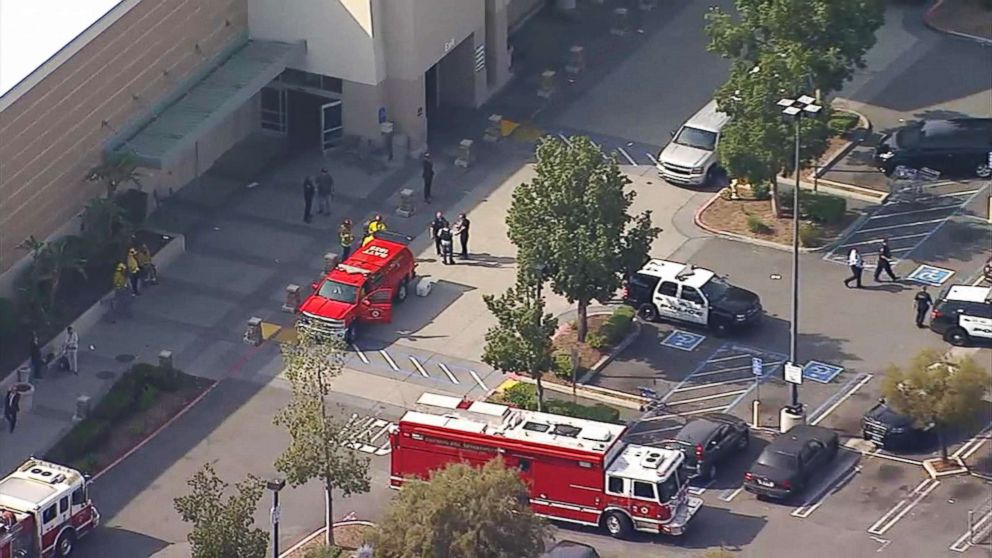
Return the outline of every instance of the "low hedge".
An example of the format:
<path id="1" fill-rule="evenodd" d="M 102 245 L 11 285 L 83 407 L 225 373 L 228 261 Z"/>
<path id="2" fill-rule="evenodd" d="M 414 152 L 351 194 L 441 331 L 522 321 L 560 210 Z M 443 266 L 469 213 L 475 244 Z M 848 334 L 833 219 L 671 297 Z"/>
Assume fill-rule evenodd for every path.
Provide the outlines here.
<path id="1" fill-rule="evenodd" d="M 809 219 L 814 222 L 824 224 L 834 223 L 842 219 L 846 212 L 846 199 L 827 194 L 800 191 L 800 217 Z M 791 192 L 785 192 L 779 195 L 779 204 L 784 211 L 793 211 L 793 196 Z"/>
<path id="2" fill-rule="evenodd" d="M 629 306 L 623 305 L 616 308 L 606 323 L 600 327 L 599 332 L 605 339 L 609 345 L 615 345 L 624 339 L 631 330 L 635 313 L 634 309 Z"/>
<path id="3" fill-rule="evenodd" d="M 545 399 L 545 411 L 554 414 L 603 422 L 620 423 L 620 411 L 610 406 L 598 403 L 591 406 L 584 405 L 565 400 L 553 399 Z M 529 383 L 521 382 L 503 391 L 504 400 L 517 407 L 529 410 L 537 410 L 537 394 L 536 385 Z"/>

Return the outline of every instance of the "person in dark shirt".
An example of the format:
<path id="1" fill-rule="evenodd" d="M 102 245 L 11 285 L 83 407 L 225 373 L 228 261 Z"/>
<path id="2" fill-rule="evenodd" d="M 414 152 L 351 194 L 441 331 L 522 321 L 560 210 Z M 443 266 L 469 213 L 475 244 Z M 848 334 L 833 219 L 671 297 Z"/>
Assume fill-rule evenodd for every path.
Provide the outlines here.
<path id="1" fill-rule="evenodd" d="M 426 203 L 431 203 L 432 199 L 431 193 L 432 183 L 434 175 L 434 168 L 430 153 L 426 152 L 423 157 L 422 166 L 423 189 L 424 199 Z"/>
<path id="2" fill-rule="evenodd" d="M 40 343 L 35 332 L 32 336 L 30 347 L 30 363 L 33 375 L 35 379 L 41 379 L 43 375 L 44 360 L 42 354 Z"/>
<path id="3" fill-rule="evenodd" d="M 303 219 L 305 223 L 310 223 L 312 219 L 312 210 L 313 200 L 316 190 L 313 180 L 309 177 L 306 177 L 303 183 L 303 193 L 305 205 Z"/>
<path id="4" fill-rule="evenodd" d="M 441 241 L 439 234 L 441 230 L 450 226 L 448 221 L 444 216 L 442 212 L 438 211 L 435 216 L 435 217 L 430 226 L 431 237 L 434 241 L 437 255 L 441 257 L 442 253 Z"/>
<path id="5" fill-rule="evenodd" d="M 926 315 L 933 303 L 933 301 L 930 295 L 927 291 L 927 287 L 923 286 L 920 291 L 917 292 L 914 298 L 914 303 L 916 311 L 916 317 L 915 321 L 918 328 L 923 328 Z"/>
<path id="6" fill-rule="evenodd" d="M 886 239 L 882 239 L 878 252 L 878 259 L 874 275 L 874 280 L 878 282 L 883 271 L 888 275 L 891 281 L 897 281 L 898 277 L 894 273 L 891 266 L 891 261 L 892 257 L 891 250 Z"/>
<path id="7" fill-rule="evenodd" d="M 459 237 L 461 252 L 460 257 L 463 259 L 468 259 L 468 246 L 470 222 L 467 218 L 466 213 L 461 213 L 454 226 L 453 232 Z"/>

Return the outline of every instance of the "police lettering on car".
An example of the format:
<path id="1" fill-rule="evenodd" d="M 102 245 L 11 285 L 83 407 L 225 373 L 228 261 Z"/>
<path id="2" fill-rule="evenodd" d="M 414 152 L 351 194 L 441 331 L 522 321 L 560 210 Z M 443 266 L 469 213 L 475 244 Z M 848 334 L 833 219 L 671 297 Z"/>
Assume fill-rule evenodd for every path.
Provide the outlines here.
<path id="1" fill-rule="evenodd" d="M 623 301 L 635 308 L 642 319 L 650 321 L 661 319 L 700 325 L 722 334 L 734 329 L 752 324 L 760 318 L 762 309 L 759 297 L 754 293 L 730 284 L 709 270 L 681 263 L 662 260 L 651 260 L 628 280 Z"/>

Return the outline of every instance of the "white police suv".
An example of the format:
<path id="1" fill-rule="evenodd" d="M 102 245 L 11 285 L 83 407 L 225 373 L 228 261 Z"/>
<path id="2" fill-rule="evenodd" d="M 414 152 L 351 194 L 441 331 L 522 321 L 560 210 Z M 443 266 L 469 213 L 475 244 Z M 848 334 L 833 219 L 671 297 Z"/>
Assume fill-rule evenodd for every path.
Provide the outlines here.
<path id="1" fill-rule="evenodd" d="M 682 263 L 655 259 L 650 261 L 628 279 L 624 295 L 624 302 L 634 307 L 641 318 L 647 321 L 662 319 L 694 324 L 709 328 L 719 335 L 725 334 L 730 330 L 747 326 L 759 320 L 762 314 L 762 307 L 758 295 L 750 291 L 731 285 L 711 271 Z"/>
<path id="2" fill-rule="evenodd" d="M 935 305 L 931 316 L 930 329 L 943 336 L 944 340 L 954 345 L 967 345 L 974 339 L 992 340 L 992 287 L 953 285 L 939 299 Z"/>

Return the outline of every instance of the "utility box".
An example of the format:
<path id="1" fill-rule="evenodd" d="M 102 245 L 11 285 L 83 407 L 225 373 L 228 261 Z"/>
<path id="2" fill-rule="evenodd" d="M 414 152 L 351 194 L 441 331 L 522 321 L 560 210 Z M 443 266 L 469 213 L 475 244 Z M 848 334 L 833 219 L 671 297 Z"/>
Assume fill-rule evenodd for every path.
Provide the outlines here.
<path id="1" fill-rule="evenodd" d="M 575 76 L 582 72 L 585 68 L 584 49 L 581 45 L 573 45 L 569 50 L 569 55 L 567 63 L 565 67 L 566 72 L 571 76 Z"/>
<path id="2" fill-rule="evenodd" d="M 457 167 L 467 168 L 470 166 L 474 159 L 473 149 L 474 141 L 470 139 L 464 139 L 460 141 L 458 149 L 458 155 L 454 163 Z"/>
<path id="3" fill-rule="evenodd" d="M 407 218 L 411 217 L 415 213 L 414 196 L 414 190 L 409 188 L 404 188 L 399 192 L 400 198 L 399 205 L 396 210 L 397 215 Z"/>

